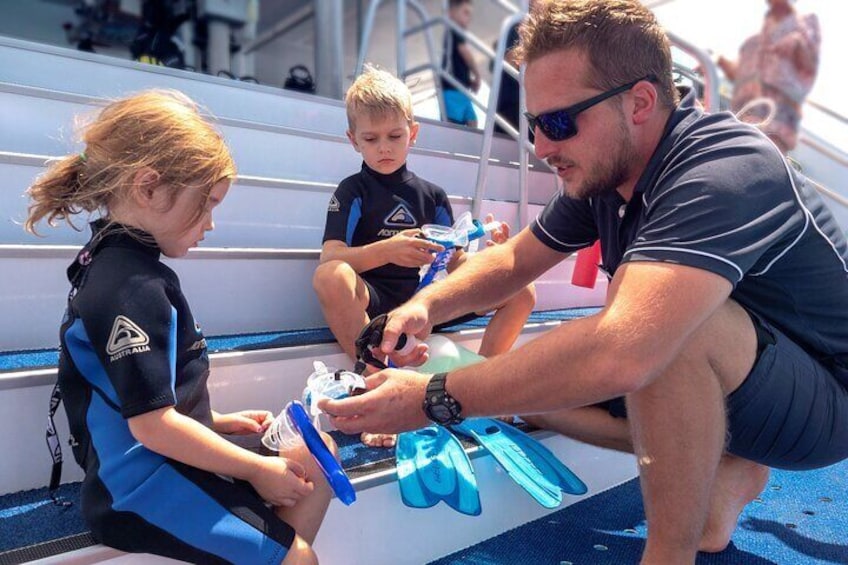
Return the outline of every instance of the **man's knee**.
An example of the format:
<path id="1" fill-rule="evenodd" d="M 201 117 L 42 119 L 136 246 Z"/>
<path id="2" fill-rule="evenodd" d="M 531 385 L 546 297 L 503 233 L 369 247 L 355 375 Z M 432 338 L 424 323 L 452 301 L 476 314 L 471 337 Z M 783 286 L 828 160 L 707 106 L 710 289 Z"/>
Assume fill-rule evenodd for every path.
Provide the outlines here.
<path id="1" fill-rule="evenodd" d="M 707 363 L 715 372 L 726 395 L 739 386 L 752 369 L 756 359 L 757 347 L 757 338 L 755 328 L 750 315 L 743 307 L 733 300 L 728 299 L 695 331 L 685 343 L 677 360 L 681 363 Z"/>

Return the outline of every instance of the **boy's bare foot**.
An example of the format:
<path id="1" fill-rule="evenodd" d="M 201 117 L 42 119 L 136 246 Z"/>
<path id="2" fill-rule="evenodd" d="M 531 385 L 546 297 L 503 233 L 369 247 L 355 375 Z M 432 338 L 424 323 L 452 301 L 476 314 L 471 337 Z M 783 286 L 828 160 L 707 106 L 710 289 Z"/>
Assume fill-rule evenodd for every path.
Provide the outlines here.
<path id="1" fill-rule="evenodd" d="M 770 471 L 768 467 L 725 453 L 719 465 L 711 496 L 709 513 L 699 547 L 699 551 L 710 552 L 720 552 L 726 548 L 737 525 L 738 518 L 745 506 L 757 497 L 765 487 Z"/>
<path id="2" fill-rule="evenodd" d="M 372 447 L 393 447 L 396 443 L 397 434 L 375 434 L 363 432 L 360 437 L 361 442 L 367 446 Z"/>

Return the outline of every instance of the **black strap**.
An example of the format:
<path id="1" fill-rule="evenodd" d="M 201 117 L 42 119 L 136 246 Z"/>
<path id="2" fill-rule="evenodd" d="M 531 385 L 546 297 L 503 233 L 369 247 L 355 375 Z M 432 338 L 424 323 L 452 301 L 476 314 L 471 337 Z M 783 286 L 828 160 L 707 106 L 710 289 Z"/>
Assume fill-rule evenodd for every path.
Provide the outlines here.
<path id="1" fill-rule="evenodd" d="M 60 387 L 56 382 L 51 394 L 48 415 L 48 420 L 46 434 L 46 441 L 53 461 L 50 481 L 48 489 L 48 493 L 55 505 L 64 507 L 71 506 L 72 502 L 62 499 L 56 494 L 61 482 L 62 467 L 63 459 L 61 445 L 55 425 L 54 417 L 62 400 L 62 395 Z"/>

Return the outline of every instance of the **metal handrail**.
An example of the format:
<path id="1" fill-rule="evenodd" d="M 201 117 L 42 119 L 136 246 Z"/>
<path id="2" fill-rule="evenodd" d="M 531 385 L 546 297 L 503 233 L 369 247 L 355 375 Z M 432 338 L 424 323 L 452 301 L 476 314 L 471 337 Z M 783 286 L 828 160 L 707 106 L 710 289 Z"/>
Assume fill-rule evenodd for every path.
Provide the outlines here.
<path id="1" fill-rule="evenodd" d="M 522 77 L 513 66 L 503 62 L 506 46 L 506 39 L 509 29 L 523 18 L 525 11 L 517 8 L 507 0 L 491 0 L 513 14 L 503 21 L 496 51 L 492 51 L 480 38 L 457 25 L 445 15 L 429 18 L 425 9 L 417 0 L 397 0 L 397 75 L 403 79 L 418 72 L 431 71 L 435 76 L 434 82 L 441 115 L 446 115 L 441 85 L 442 79 L 467 96 L 472 103 L 486 112 L 486 119 L 483 131 L 479 165 L 472 203 L 472 215 L 479 216 L 484 196 L 494 132 L 494 124 L 498 123 L 512 138 L 525 140 L 519 144 L 519 225 L 523 228 L 528 204 L 527 175 L 528 159 L 527 152 L 534 150 L 527 140 L 526 124 L 522 123 L 520 127 L 523 133 L 515 130 L 505 119 L 496 113 L 497 100 L 500 87 L 501 71 L 505 71 L 518 80 Z M 493 77 L 488 101 L 485 105 L 468 89 L 442 68 L 437 59 L 432 36 L 432 29 L 437 25 L 456 32 L 486 57 L 493 60 Z M 421 32 L 425 33 L 430 63 L 406 69 L 406 38 Z M 377 10 L 384 0 L 372 0 L 367 11 L 363 27 L 361 47 L 355 71 L 357 75 L 362 72 Z M 407 27 L 407 7 L 416 11 L 422 22 L 414 27 Z M 523 105 L 523 91 L 520 98 Z"/>

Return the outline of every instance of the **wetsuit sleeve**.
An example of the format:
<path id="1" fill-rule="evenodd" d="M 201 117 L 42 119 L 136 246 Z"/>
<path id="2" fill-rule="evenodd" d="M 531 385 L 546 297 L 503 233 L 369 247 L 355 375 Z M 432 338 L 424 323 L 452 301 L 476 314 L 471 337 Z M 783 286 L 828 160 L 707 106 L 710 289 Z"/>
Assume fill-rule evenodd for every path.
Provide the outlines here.
<path id="1" fill-rule="evenodd" d="M 362 216 L 362 196 L 354 190 L 350 179 L 346 179 L 338 187 L 331 198 L 328 207 L 324 234 L 322 242 L 336 240 L 345 242 L 348 246 L 352 246 L 354 232 L 358 223 Z"/>
<path id="2" fill-rule="evenodd" d="M 599 237 L 595 224 L 590 203 L 586 201 L 576 200 L 561 194 L 556 194 L 532 223 L 530 227 L 532 233 L 544 244 L 554 250 L 566 253 L 570 253 L 589 246 Z"/>
<path id="3" fill-rule="evenodd" d="M 444 190 L 440 188 L 436 188 L 435 209 L 435 215 L 433 223 L 445 226 L 452 226 L 455 220 L 450 202 L 448 197 Z"/>
<path id="4" fill-rule="evenodd" d="M 704 150 L 668 169 L 661 177 L 645 212 L 646 219 L 624 256 L 623 261 L 661 261 L 687 265 L 717 273 L 736 285 L 746 273 L 764 269 L 790 247 L 802 231 L 807 220 L 802 208 L 794 202 L 799 198 L 796 182 L 800 182 L 773 149 L 763 150 L 737 143 L 733 150 Z"/>
<path id="5" fill-rule="evenodd" d="M 102 394 L 117 406 L 125 418 L 176 404 L 175 381 L 177 349 L 177 310 L 169 299 L 166 289 L 167 284 L 162 278 L 138 276 L 122 280 L 118 288 L 103 286 L 103 291 L 91 295 L 99 297 L 96 301 L 81 305 L 82 326 L 74 329 L 65 338 L 73 360 L 82 370 Z M 86 354 L 86 350 L 93 350 L 99 359 L 100 368 L 93 363 L 94 357 Z"/>

